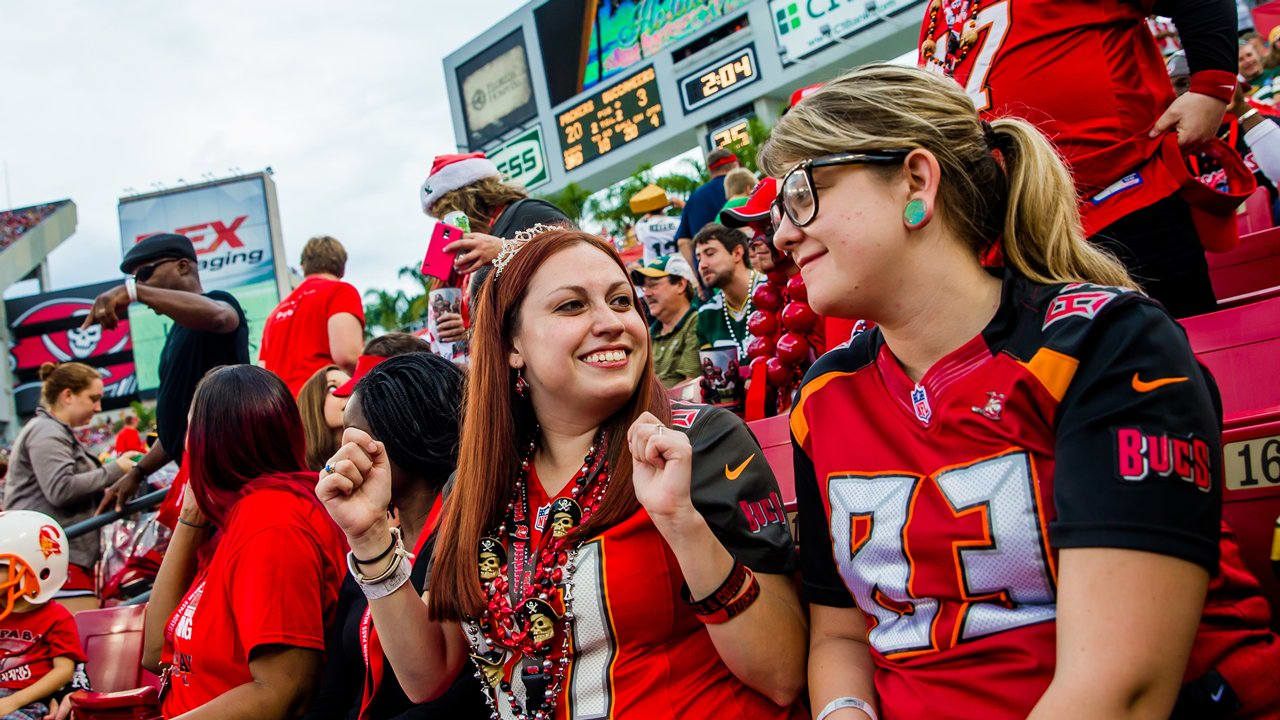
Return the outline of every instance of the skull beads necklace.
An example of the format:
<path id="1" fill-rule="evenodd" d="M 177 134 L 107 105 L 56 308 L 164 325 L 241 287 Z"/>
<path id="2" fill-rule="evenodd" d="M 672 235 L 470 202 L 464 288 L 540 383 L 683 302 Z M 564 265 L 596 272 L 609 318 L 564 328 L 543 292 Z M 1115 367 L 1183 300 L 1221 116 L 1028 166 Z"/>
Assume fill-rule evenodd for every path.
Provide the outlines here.
<path id="1" fill-rule="evenodd" d="M 552 522 L 534 544 L 530 526 L 529 488 L 536 439 L 529 444 L 502 523 L 479 541 L 478 568 L 487 603 L 468 636 L 477 652 L 472 657 L 494 720 L 500 717 L 496 703 L 505 696 L 514 717 L 548 720 L 554 717 L 556 703 L 570 661 L 569 642 L 574 615 L 572 609 L 572 574 L 580 542 L 571 527 L 587 522 L 602 501 L 610 478 L 607 456 L 607 434 L 599 433 L 570 484 L 570 496 L 555 499 L 551 506 Z M 524 685 L 526 698 L 523 709 L 505 675 L 508 664 Z M 561 596 L 564 614 L 557 614 L 553 603 Z"/>

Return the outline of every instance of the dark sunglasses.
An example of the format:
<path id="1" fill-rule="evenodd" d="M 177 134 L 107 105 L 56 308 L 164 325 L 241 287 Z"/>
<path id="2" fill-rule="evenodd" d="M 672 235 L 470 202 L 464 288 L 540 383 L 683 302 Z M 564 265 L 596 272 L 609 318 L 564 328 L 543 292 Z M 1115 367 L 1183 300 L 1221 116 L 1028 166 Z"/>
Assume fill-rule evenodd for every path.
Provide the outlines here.
<path id="1" fill-rule="evenodd" d="M 814 187 L 813 168 L 852 164 L 891 165 L 901 163 L 911 151 L 907 149 L 886 150 L 838 153 L 822 156 L 801 162 L 785 174 L 779 184 L 778 194 L 770 208 L 770 219 L 775 229 L 779 228 L 784 213 L 794 226 L 803 227 L 812 222 L 818 211 L 818 198 Z"/>
<path id="2" fill-rule="evenodd" d="M 154 274 L 159 266 L 177 260 L 181 258 L 166 258 L 151 264 L 140 267 L 134 272 L 134 277 L 137 282 L 147 282 Z"/>

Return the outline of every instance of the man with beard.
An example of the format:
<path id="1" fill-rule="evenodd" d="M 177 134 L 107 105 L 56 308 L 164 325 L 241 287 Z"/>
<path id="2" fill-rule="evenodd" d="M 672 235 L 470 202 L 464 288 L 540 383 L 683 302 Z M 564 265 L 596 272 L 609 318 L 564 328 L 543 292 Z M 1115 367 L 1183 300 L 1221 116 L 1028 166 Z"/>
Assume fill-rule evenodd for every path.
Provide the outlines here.
<path id="1" fill-rule="evenodd" d="M 632 271 L 632 278 L 642 289 L 644 298 L 653 319 L 650 329 L 655 373 L 667 388 L 699 375 L 699 344 L 695 312 L 692 307 L 695 278 L 694 273 L 682 255 L 678 253 L 659 257 L 652 262 L 638 267 Z"/>
<path id="2" fill-rule="evenodd" d="M 755 287 L 764 277 L 747 265 L 747 236 L 740 231 L 717 224 L 709 224 L 696 234 L 694 244 L 700 274 L 704 283 L 712 292 L 710 298 L 698 309 L 697 330 L 700 347 L 737 346 L 740 360 L 746 359 L 746 350 L 751 338 L 746 327 L 746 322 L 752 311 L 751 295 Z"/>

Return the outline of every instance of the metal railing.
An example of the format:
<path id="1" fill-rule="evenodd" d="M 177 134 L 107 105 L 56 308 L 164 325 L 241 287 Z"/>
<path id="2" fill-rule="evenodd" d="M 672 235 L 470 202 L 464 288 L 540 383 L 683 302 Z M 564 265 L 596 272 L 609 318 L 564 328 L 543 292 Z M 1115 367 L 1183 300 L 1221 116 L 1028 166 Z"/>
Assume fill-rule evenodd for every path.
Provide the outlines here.
<path id="1" fill-rule="evenodd" d="M 160 503 L 168 492 L 168 488 L 162 488 L 136 498 L 125 505 L 123 510 L 113 510 L 100 514 L 66 527 L 64 531 L 68 538 L 74 538 L 96 530 L 124 517 L 143 510 L 151 509 Z"/>

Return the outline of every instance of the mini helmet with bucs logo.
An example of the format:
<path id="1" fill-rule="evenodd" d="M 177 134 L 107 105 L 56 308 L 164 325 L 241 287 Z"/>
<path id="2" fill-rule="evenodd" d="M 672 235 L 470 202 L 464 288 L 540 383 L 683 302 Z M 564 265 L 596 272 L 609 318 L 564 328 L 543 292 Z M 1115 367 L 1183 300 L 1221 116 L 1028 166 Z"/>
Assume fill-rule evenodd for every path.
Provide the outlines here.
<path id="1" fill-rule="evenodd" d="M 21 598 L 33 604 L 41 604 L 49 601 L 62 587 L 67 579 L 69 545 L 64 530 L 55 520 L 39 512 L 24 510 L 0 511 L 0 566 L 7 566 L 7 575 L 0 583 L 0 618 L 6 617 L 12 610 L 17 599 Z"/>

